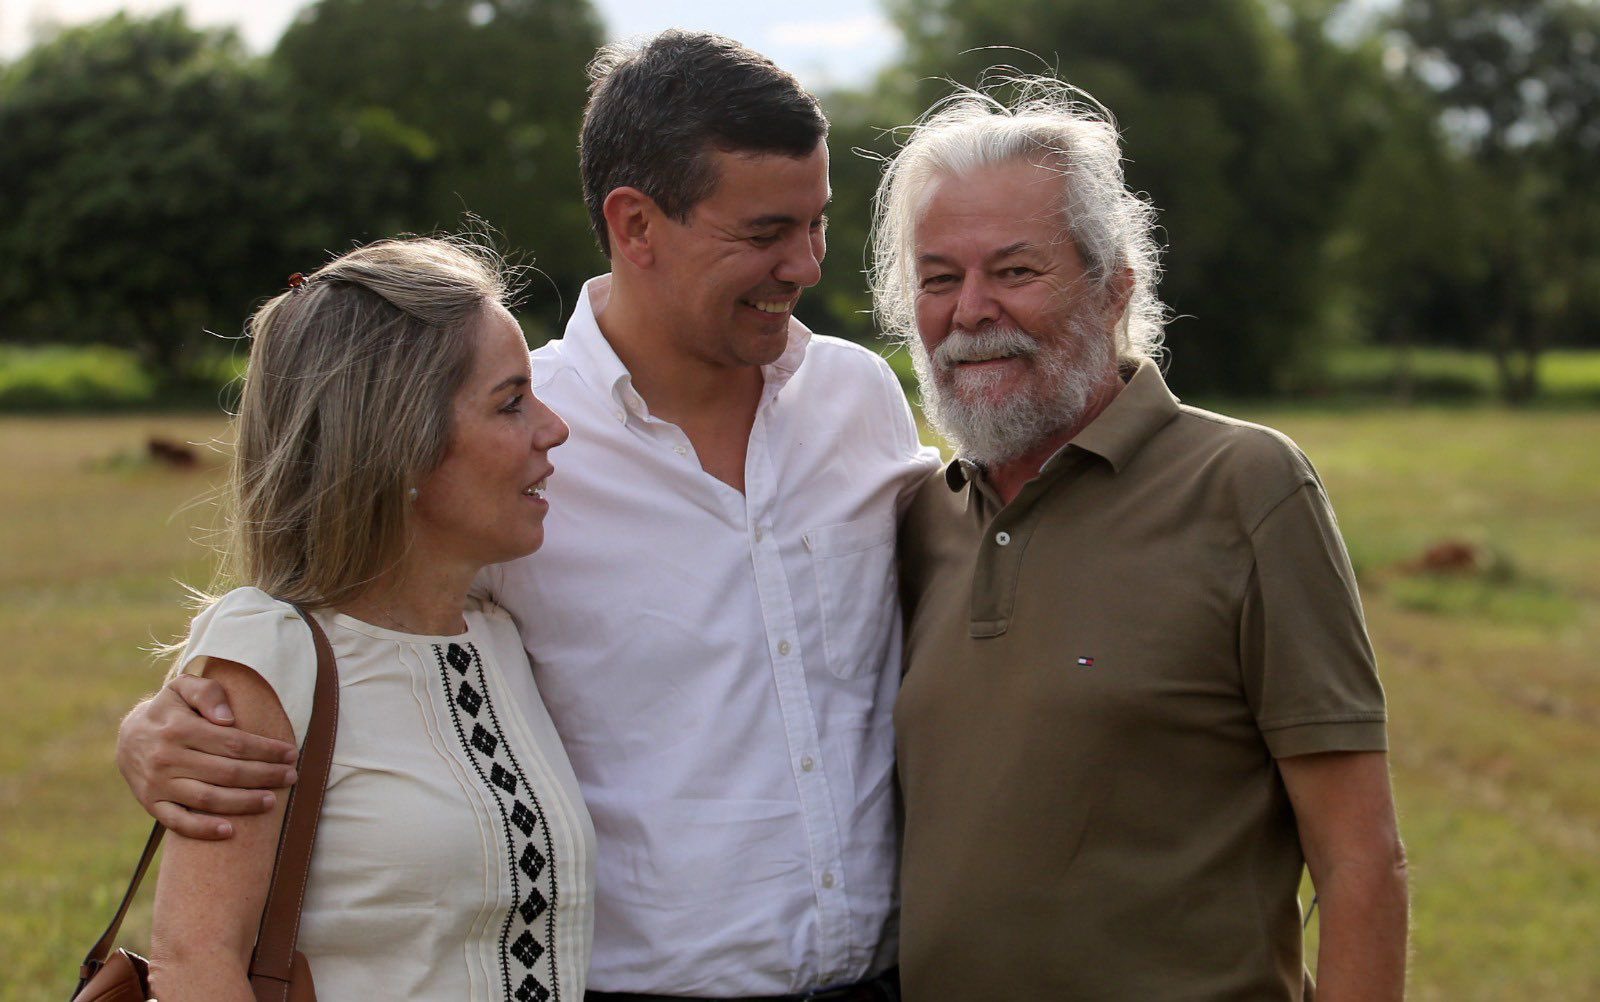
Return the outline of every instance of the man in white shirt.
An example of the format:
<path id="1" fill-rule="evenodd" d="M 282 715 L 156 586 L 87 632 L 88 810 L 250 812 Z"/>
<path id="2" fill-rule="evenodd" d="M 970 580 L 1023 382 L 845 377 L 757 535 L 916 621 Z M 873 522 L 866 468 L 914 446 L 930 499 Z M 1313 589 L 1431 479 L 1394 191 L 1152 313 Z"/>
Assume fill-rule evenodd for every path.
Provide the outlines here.
<path id="1" fill-rule="evenodd" d="M 812 333 L 791 316 L 802 291 L 819 280 L 828 197 L 826 119 L 795 79 L 756 53 L 716 36 L 669 30 L 636 50 L 609 48 L 598 57 L 581 143 L 586 202 L 613 273 L 588 282 L 564 338 L 534 353 L 536 391 L 573 430 L 559 457 L 544 549 L 491 571 L 483 583 L 519 621 L 542 696 L 562 736 L 595 821 L 599 845 L 591 999 L 708 998 L 881 999 L 894 997 L 896 839 L 891 722 L 901 645 L 893 550 L 897 513 L 938 457 L 921 445 L 896 379 L 873 352 Z M 215 757 L 213 751 L 281 762 L 284 749 L 248 742 L 192 713 L 185 701 L 219 724 L 215 697 L 193 679 L 137 708 L 124 725 L 118 759 L 142 803 L 168 825 L 198 837 L 226 837 L 226 820 L 192 813 L 180 803 L 222 814 L 257 808 L 262 788 L 281 784 L 284 767 Z"/>

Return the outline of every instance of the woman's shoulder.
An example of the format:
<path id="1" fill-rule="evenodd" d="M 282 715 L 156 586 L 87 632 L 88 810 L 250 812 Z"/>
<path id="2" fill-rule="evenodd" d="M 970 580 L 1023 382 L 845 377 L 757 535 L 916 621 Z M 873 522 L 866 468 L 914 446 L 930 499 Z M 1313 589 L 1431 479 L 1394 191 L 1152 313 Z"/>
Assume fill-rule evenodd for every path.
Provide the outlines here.
<path id="1" fill-rule="evenodd" d="M 255 587 L 240 587 L 226 593 L 211 603 L 192 620 L 189 633 L 190 645 L 203 638 L 214 641 L 230 638 L 262 648 L 263 654 L 281 645 L 300 646 L 311 642 L 311 634 L 301 611 L 293 605 L 278 599 Z"/>
<path id="2" fill-rule="evenodd" d="M 299 609 L 254 587 L 243 587 L 227 592 L 200 612 L 192 621 L 189 636 L 175 669 L 181 673 L 200 674 L 208 658 L 230 661 L 252 669 L 273 687 L 299 740 L 309 719 L 317 662 L 311 631 Z"/>
<path id="3" fill-rule="evenodd" d="M 241 586 L 233 589 L 217 597 L 206 606 L 196 620 L 208 616 L 227 616 L 269 614 L 289 614 L 299 617 L 295 606 L 276 598 L 259 588 L 251 586 Z"/>

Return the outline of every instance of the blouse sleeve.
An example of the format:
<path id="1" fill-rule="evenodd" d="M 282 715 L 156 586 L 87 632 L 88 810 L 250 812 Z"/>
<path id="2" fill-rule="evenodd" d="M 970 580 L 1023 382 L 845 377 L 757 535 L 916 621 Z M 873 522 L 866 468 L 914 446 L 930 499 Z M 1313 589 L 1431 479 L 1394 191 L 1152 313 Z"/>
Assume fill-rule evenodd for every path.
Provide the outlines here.
<path id="1" fill-rule="evenodd" d="M 297 746 L 303 741 L 312 710 L 316 670 L 316 655 L 310 629 L 293 606 L 280 601 L 255 588 L 240 588 L 228 593 L 193 620 L 188 640 L 178 662 L 181 673 L 200 675 L 204 658 L 220 658 L 250 667 L 271 685 L 292 726 Z"/>

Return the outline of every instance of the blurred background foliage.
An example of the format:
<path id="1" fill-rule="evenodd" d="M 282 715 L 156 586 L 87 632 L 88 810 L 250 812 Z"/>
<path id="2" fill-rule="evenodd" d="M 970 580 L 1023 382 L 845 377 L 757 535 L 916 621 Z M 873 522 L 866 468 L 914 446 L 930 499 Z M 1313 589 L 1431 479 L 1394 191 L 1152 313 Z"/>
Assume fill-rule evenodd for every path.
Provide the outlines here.
<path id="1" fill-rule="evenodd" d="M 1439 359 L 1465 352 L 1482 361 L 1471 387 L 1520 404 L 1546 396 L 1551 351 L 1600 347 L 1600 11 L 1589 0 L 1398 0 L 1390 5 L 1302 0 L 885 0 L 889 17 L 905 36 L 900 58 L 866 88 L 822 94 L 834 124 L 830 263 L 822 286 L 802 301 L 801 317 L 817 329 L 869 341 L 874 333 L 862 277 L 870 195 L 900 126 L 958 83 L 975 85 L 994 64 L 1057 75 L 1084 88 L 1113 110 L 1126 137 L 1129 182 L 1158 206 L 1168 250 L 1162 296 L 1173 310 L 1171 380 L 1178 392 L 1211 396 L 1320 396 L 1375 387 L 1398 398 L 1448 396 L 1462 388 Z M 146 17 L 122 15 L 48 36 L 0 72 L 0 340 L 12 345 L 120 347 L 166 390 L 214 380 L 220 335 L 236 335 L 252 304 L 335 252 L 383 235 L 457 228 L 469 212 L 493 224 L 509 249 L 540 268 L 523 316 L 536 342 L 556 333 L 584 278 L 603 269 L 580 201 L 575 150 L 589 59 L 604 33 L 589 0 L 320 0 L 305 7 L 269 55 L 251 56 L 230 32 L 193 29 L 177 11 Z M 1378 378 L 1354 387 L 1338 379 L 1362 350 L 1369 361 L 1352 366 Z"/>

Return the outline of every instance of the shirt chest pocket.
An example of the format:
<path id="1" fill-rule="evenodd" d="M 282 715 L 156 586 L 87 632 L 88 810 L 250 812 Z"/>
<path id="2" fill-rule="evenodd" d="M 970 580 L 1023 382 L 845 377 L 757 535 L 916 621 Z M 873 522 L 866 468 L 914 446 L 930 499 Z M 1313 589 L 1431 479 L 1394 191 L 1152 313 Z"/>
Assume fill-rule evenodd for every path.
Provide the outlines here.
<path id="1" fill-rule="evenodd" d="M 893 632 L 898 628 L 895 563 L 894 558 L 895 524 L 892 518 L 886 516 L 812 529 L 802 536 L 811 557 L 817 587 L 825 655 L 830 671 L 840 679 L 878 673 L 886 664 Z"/>

